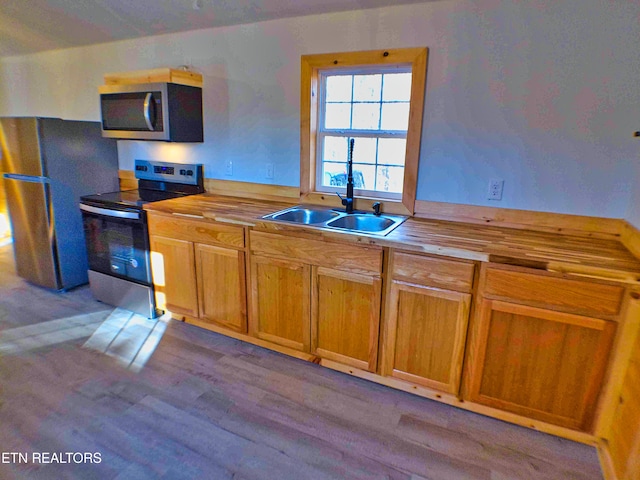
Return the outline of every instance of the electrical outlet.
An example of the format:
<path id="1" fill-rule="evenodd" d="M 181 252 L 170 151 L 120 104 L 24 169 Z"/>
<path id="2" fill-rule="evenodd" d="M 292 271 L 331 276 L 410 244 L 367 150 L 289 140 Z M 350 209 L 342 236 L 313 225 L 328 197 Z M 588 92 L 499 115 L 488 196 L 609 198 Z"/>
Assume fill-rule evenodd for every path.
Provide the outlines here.
<path id="1" fill-rule="evenodd" d="M 503 190 L 504 184 L 504 180 L 497 179 L 493 179 L 489 181 L 488 198 L 490 200 L 496 200 L 498 201 L 502 199 Z"/>
<path id="2" fill-rule="evenodd" d="M 266 178 L 269 179 L 273 179 L 274 177 L 274 164 L 272 163 L 267 163 L 266 166 Z"/>
<path id="3" fill-rule="evenodd" d="M 231 160 L 227 160 L 225 163 L 225 174 L 228 176 L 232 176 L 233 174 L 233 167 L 232 162 Z"/>

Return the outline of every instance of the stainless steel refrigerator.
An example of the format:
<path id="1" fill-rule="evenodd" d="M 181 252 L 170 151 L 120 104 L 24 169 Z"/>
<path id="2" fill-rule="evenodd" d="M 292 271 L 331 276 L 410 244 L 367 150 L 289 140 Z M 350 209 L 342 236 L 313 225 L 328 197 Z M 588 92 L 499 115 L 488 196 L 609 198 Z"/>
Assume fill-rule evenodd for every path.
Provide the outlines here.
<path id="1" fill-rule="evenodd" d="M 118 190 L 118 162 L 116 140 L 101 137 L 100 122 L 71 121 L 51 118 L 23 117 L 0 118 L 0 142 L 2 149 L 1 168 L 13 237 L 14 256 L 18 275 L 35 284 L 55 290 L 66 290 L 88 282 L 87 272 L 88 267 L 82 220 L 79 205 L 79 196 Z"/>

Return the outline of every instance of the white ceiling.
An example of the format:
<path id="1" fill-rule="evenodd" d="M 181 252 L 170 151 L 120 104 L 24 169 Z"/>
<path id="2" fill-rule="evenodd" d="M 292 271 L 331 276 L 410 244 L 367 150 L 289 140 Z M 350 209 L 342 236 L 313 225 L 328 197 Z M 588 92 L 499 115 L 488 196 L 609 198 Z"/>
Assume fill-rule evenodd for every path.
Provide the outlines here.
<path id="1" fill-rule="evenodd" d="M 428 0 L 0 0 L 0 57 L 28 54 L 42 51 L 80 46 L 154 35 L 229 25 L 249 23 L 280 18 L 362 9 L 401 4 L 422 3 Z"/>

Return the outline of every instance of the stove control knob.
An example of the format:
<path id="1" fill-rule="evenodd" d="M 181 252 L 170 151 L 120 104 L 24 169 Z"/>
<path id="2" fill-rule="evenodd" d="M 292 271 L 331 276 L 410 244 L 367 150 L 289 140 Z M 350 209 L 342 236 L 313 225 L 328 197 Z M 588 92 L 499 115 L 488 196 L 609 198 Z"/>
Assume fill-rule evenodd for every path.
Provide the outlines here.
<path id="1" fill-rule="evenodd" d="M 180 169 L 180 173 L 179 171 L 180 175 L 182 175 L 183 176 L 187 174 L 186 170 L 184 169 Z"/>
<path id="2" fill-rule="evenodd" d="M 193 171 L 191 170 L 187 170 L 186 173 L 187 176 L 191 176 L 193 175 Z"/>

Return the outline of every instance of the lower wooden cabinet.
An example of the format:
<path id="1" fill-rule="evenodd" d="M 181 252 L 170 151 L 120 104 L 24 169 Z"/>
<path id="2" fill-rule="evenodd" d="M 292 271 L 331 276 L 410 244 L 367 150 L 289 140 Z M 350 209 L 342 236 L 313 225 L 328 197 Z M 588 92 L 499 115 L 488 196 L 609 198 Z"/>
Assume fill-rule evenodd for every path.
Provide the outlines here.
<path id="1" fill-rule="evenodd" d="M 393 250 L 390 259 L 390 283 L 388 287 L 381 369 L 381 375 L 397 378 L 421 386 L 455 395 L 459 395 L 475 270 L 474 262 L 449 258 L 442 256 L 424 255 Z"/>
<path id="2" fill-rule="evenodd" d="M 482 299 L 474 322 L 473 343 L 470 352 L 470 387 L 468 400 L 557 425 L 586 431 L 590 430 L 616 327 L 616 322 L 494 300 Z"/>
<path id="3" fill-rule="evenodd" d="M 382 290 L 382 249 L 378 247 L 364 247 L 327 242 L 320 240 L 290 237 L 264 232 L 251 231 L 251 306 L 250 332 L 253 336 L 283 346 L 372 372 L 376 372 Z"/>
<path id="4" fill-rule="evenodd" d="M 382 281 L 380 277 L 356 274 L 329 268 L 312 267 L 312 318 L 311 324 L 312 354 L 372 372 L 376 370 L 380 319 L 380 306 L 382 291 Z"/>
<path id="5" fill-rule="evenodd" d="M 388 309 L 382 374 L 457 395 L 460 389 L 463 361 L 471 298 L 471 294 L 452 291 L 393 280 L 391 284 L 387 308 Z"/>
<path id="6" fill-rule="evenodd" d="M 246 272 L 243 228 L 206 221 L 148 212 L 153 279 L 158 307 L 170 311 L 173 316 L 219 326 L 241 333 L 247 333 L 247 319 Z"/>
<path id="7" fill-rule="evenodd" d="M 306 352 L 310 352 L 310 266 L 300 261 L 289 260 L 253 255 L 251 259 L 251 276 L 252 310 L 251 334 L 264 340 L 296 350 Z"/>
<path id="8" fill-rule="evenodd" d="M 194 250 L 192 242 L 155 235 L 151 235 L 150 239 L 153 281 L 156 293 L 158 308 L 167 309 L 176 314 L 198 317 L 199 312 L 198 305 Z"/>
<path id="9" fill-rule="evenodd" d="M 200 320 L 217 324 L 231 329 L 238 332 L 247 332 L 245 261 L 245 252 L 222 247 L 197 243 L 194 245 L 195 251 L 195 262 L 197 277 Z"/>
<path id="10" fill-rule="evenodd" d="M 240 332 L 247 332 L 246 312 L 245 253 L 238 250 L 164 237 L 151 234 L 150 239 L 152 254 L 152 268 L 154 284 L 159 308 L 166 309 L 174 314 L 185 315 L 222 326 Z"/>

